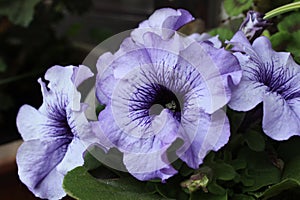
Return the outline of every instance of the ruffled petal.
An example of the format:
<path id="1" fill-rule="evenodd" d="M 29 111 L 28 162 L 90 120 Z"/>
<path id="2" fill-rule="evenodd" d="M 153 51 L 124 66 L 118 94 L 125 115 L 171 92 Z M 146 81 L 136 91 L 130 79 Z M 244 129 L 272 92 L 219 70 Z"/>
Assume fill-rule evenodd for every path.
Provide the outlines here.
<path id="1" fill-rule="evenodd" d="M 297 116 L 300 120 L 300 97 L 297 97 L 286 101 L 291 109 Z"/>
<path id="2" fill-rule="evenodd" d="M 167 157 L 167 150 L 175 140 L 177 137 L 178 133 L 179 122 L 174 119 L 172 115 L 168 109 L 164 109 L 159 115 L 154 117 L 149 128 L 153 134 L 148 136 L 150 138 L 142 138 L 137 141 L 133 144 L 134 148 L 130 152 L 126 151 L 124 153 L 124 163 L 128 171 L 132 174 L 137 178 L 141 180 L 147 180 L 155 178 L 160 178 L 164 181 L 178 172 L 171 166 Z M 134 162 L 139 159 L 139 162 Z"/>
<path id="3" fill-rule="evenodd" d="M 144 126 L 136 126 L 133 121 L 132 124 L 123 123 L 124 117 L 120 115 L 121 111 L 118 115 L 114 115 L 110 109 L 106 109 L 99 114 L 99 122 L 97 130 L 97 137 L 100 133 L 101 138 L 105 138 L 105 141 L 110 141 L 105 144 L 101 141 L 100 144 L 105 146 L 116 147 L 122 152 L 124 152 L 124 163 L 128 171 L 141 180 L 157 178 L 161 178 L 164 180 L 175 174 L 177 172 L 170 165 L 166 158 L 166 151 L 175 139 L 177 134 L 179 123 L 172 115 L 168 109 L 164 109 L 159 116 L 155 116 L 148 127 Z M 139 159 L 139 163 L 131 161 L 136 159 Z M 105 137 L 102 136 L 104 132 Z M 99 130 L 101 126 L 101 132 Z"/>
<path id="4" fill-rule="evenodd" d="M 290 56 L 290 53 L 284 52 L 277 52 L 272 49 L 272 45 L 270 41 L 267 37 L 263 36 L 262 36 L 254 40 L 254 41 L 252 46 L 256 53 L 261 59 L 262 62 L 263 60 L 263 63 L 269 63 L 274 65 L 275 69 L 277 68 L 281 68 L 285 66 Z"/>
<path id="5" fill-rule="evenodd" d="M 187 11 L 183 9 L 173 10 L 175 9 L 169 8 L 165 8 L 157 10 L 149 17 L 149 19 L 140 23 L 139 28 L 136 29 L 132 31 L 131 36 L 134 40 L 140 43 L 142 43 L 143 39 L 142 38 L 145 32 L 153 32 L 159 35 L 164 39 L 167 39 L 171 37 L 175 32 L 177 30 L 181 27 L 194 19 L 191 14 Z"/>
<path id="6" fill-rule="evenodd" d="M 166 155 L 166 153 L 167 149 L 165 148 L 157 152 L 154 152 L 142 154 L 124 153 L 124 157 L 123 159 L 127 169 L 129 173 L 130 173 L 136 178 L 143 181 L 152 179 L 159 178 L 163 181 L 162 182 L 176 174 L 177 172 L 170 164 Z"/>
<path id="7" fill-rule="evenodd" d="M 53 195 L 57 194 L 61 197 L 62 192 L 56 193 L 62 190 L 62 185 L 57 185 L 58 182 L 62 182 L 62 176 L 56 172 L 51 172 L 56 169 L 56 165 L 58 165 L 64 157 L 67 150 L 68 145 L 69 141 L 67 139 L 63 139 L 57 138 L 58 139 L 32 140 L 23 143 L 18 150 L 16 159 L 18 167 L 18 173 L 21 180 L 34 194 L 38 195 L 42 192 L 44 194 L 43 198 L 48 198 Z M 54 188 L 58 190 L 49 190 L 50 187 L 47 185 L 53 185 L 53 189 Z M 51 182 L 47 182 L 50 180 Z"/>
<path id="8" fill-rule="evenodd" d="M 74 70 L 74 66 L 64 67 L 58 66 L 54 66 L 47 70 L 45 75 L 45 79 L 49 81 L 48 86 L 41 78 L 37 81 L 41 84 L 41 86 L 43 97 L 43 103 L 39 110 L 42 113 L 47 115 L 51 119 L 56 119 L 60 117 L 65 116 L 65 109 L 68 105 L 73 111 L 79 111 L 81 107 L 80 102 L 81 95 L 77 90 L 73 82 L 72 83 L 72 78 Z"/>
<path id="9" fill-rule="evenodd" d="M 96 87 L 96 96 L 99 102 L 103 104 L 108 104 L 110 100 L 111 95 L 116 82 L 116 79 L 114 78 L 113 71 L 110 67 L 108 70 L 108 68 L 114 60 L 114 59 L 113 55 L 109 52 L 107 52 L 99 57 L 99 58 L 96 65 L 97 67 Z"/>
<path id="10" fill-rule="evenodd" d="M 249 41 L 245 35 L 242 31 L 237 31 L 230 41 L 226 41 L 226 43 L 233 45 L 232 51 L 243 52 L 247 52 L 249 54 L 255 54 L 255 53 L 252 49 L 252 47 Z"/>
<path id="11" fill-rule="evenodd" d="M 269 93 L 265 95 L 263 103 L 263 129 L 266 134 L 273 139 L 278 140 L 286 140 L 294 135 L 300 135 L 300 120 L 297 114 L 293 111 L 288 103 L 279 95 L 273 93 Z"/>
<path id="12" fill-rule="evenodd" d="M 199 104 L 205 112 L 210 114 L 214 112 L 224 106 L 230 99 L 231 94 L 230 85 L 237 85 L 240 81 L 242 74 L 239 64 L 236 58 L 231 54 L 223 49 L 217 49 L 209 45 L 204 43 L 200 44 L 196 43 L 193 43 L 180 53 L 180 60 L 178 61 L 179 65 L 187 61 L 195 70 L 201 78 L 201 82 L 197 83 L 197 87 L 201 87 L 199 98 L 198 97 Z M 199 56 L 196 56 L 191 52 L 197 52 Z"/>
<path id="13" fill-rule="evenodd" d="M 227 143 L 229 139 L 230 133 L 229 121 L 225 113 L 221 109 L 210 115 L 200 111 L 190 110 L 185 113 L 183 117 L 182 126 L 184 131 L 181 136 L 185 142 L 183 146 L 177 151 L 177 155 L 191 167 L 197 169 L 202 162 L 205 156 L 212 150 L 217 151 Z"/>
<path id="14" fill-rule="evenodd" d="M 240 84 L 237 87 L 233 88 L 232 93 L 231 99 L 228 105 L 231 109 L 238 111 L 248 111 L 252 109 L 257 106 L 257 105 L 263 101 L 264 95 L 268 88 L 262 84 L 258 82 L 252 81 L 242 80 Z"/>
<path id="15" fill-rule="evenodd" d="M 104 132 L 100 122 L 98 121 L 92 121 L 94 122 L 90 122 L 90 124 L 92 128 L 92 130 L 95 135 L 95 136 L 97 139 L 96 145 L 98 146 L 106 152 L 110 149 L 116 146 L 112 143 L 112 142 Z M 98 119 L 100 120 L 103 118 Z"/>
<path id="16" fill-rule="evenodd" d="M 57 171 L 64 175 L 69 171 L 73 169 L 78 166 L 82 166 L 84 162 L 83 155 L 84 152 L 87 148 L 83 142 L 77 138 L 74 138 L 70 144 L 69 143 L 68 148 L 62 160 L 57 166 Z"/>
<path id="17" fill-rule="evenodd" d="M 66 195 L 65 191 L 63 189 L 62 184 L 63 186 L 63 181 L 64 175 L 63 175 L 54 168 L 54 169 L 49 172 L 50 173 L 46 175 L 42 182 L 41 182 L 34 188 L 29 188 L 29 190 L 33 192 L 37 197 L 44 199 L 54 200 L 61 199 Z"/>
<path id="18" fill-rule="evenodd" d="M 206 33 L 198 34 L 200 33 L 194 33 L 192 34 L 187 36 L 187 38 L 194 40 L 197 42 L 206 42 L 216 48 L 221 48 L 222 46 L 222 42 L 219 40 L 219 36 L 218 35 L 216 36 L 211 36 L 210 34 Z"/>
<path id="19" fill-rule="evenodd" d="M 78 67 L 74 67 L 73 72 L 71 79 L 73 83 L 75 86 L 76 87 L 77 87 L 83 82 L 89 78 L 94 76 L 94 75 L 89 68 L 83 65 L 79 65 Z"/>
<path id="20" fill-rule="evenodd" d="M 16 121 L 18 130 L 22 137 L 24 141 L 32 140 L 37 139 L 44 137 L 51 134 L 48 133 L 49 131 L 45 126 L 48 122 L 49 121 L 47 117 L 31 106 L 27 105 L 23 105 L 20 109 L 18 113 Z"/>

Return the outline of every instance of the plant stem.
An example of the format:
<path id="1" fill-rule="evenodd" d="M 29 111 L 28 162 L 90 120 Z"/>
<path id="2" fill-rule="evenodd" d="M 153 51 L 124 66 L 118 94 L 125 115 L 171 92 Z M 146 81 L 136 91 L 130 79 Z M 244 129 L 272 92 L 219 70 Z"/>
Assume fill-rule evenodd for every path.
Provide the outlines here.
<path id="1" fill-rule="evenodd" d="M 272 10 L 266 13 L 265 14 L 264 19 L 269 19 L 271 18 L 287 12 L 300 8 L 300 2 L 296 2 L 288 4 L 285 5 Z"/>

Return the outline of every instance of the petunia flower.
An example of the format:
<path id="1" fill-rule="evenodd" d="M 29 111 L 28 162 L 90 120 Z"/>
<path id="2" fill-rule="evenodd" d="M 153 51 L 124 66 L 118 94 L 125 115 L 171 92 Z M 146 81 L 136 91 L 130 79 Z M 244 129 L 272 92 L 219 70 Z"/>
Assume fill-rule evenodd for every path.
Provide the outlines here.
<path id="1" fill-rule="evenodd" d="M 62 184 L 64 176 L 67 172 L 75 167 L 83 164 L 83 160 L 82 155 L 87 147 L 95 138 L 92 134 L 91 128 L 85 116 L 84 112 L 86 105 L 80 103 L 81 94 L 76 89 L 81 82 L 93 75 L 89 68 L 82 65 L 78 67 L 72 66 L 65 67 L 55 66 L 49 69 L 46 73 L 44 79 L 41 78 L 37 81 L 40 83 L 43 96 L 43 103 L 38 110 L 28 105 L 22 105 L 17 116 L 17 127 L 24 141 L 18 150 L 17 155 L 18 174 L 22 182 L 38 197 L 48 199 L 61 199 L 65 194 Z"/>
<path id="2" fill-rule="evenodd" d="M 263 119 L 262 124 L 264 132 L 273 139 L 278 140 L 284 140 L 294 135 L 300 135 L 300 111 L 299 107 L 300 97 L 300 66 L 296 64 L 290 54 L 285 52 L 278 52 L 274 51 L 268 38 L 261 36 L 254 41 L 252 46 L 242 32 L 237 32 L 230 42 L 234 46 L 235 54 L 239 61 L 243 70 L 243 76 L 241 82 L 233 91 L 231 100 L 228 106 L 237 111 L 247 111 L 252 109 L 262 102 L 263 104 Z"/>
<path id="3" fill-rule="evenodd" d="M 168 14 L 172 11 L 163 9 L 159 11 L 161 17 L 156 17 L 154 24 L 164 24 L 169 23 L 167 27 L 171 29 L 172 34 L 166 36 L 155 28 L 153 32 L 150 26 L 145 30 L 134 29 L 134 33 L 144 33 L 138 37 L 134 34 L 124 40 L 116 54 L 106 53 L 101 56 L 97 63 L 98 72 L 96 86 L 97 99 L 107 107 L 99 114 L 99 122 L 94 125 L 96 133 L 103 133 L 110 142 L 109 147 L 116 147 L 124 154 L 123 161 L 128 171 L 140 180 L 147 180 L 155 178 L 165 180 L 177 173 L 170 163 L 174 160 L 167 154 L 172 144 L 183 143 L 180 147 L 174 150 L 176 155 L 191 167 L 196 169 L 202 163 L 205 156 L 211 150 L 217 150 L 227 143 L 230 133 L 228 120 L 221 108 L 229 101 L 231 96 L 230 85 L 235 85 L 239 83 L 241 76 L 241 71 L 237 60 L 232 54 L 222 49 L 214 48 L 212 44 L 196 41 L 180 35 L 174 31 L 178 28 L 178 21 L 182 22 L 181 15 L 174 20 Z M 172 13 L 179 13 L 174 9 Z"/>
<path id="4" fill-rule="evenodd" d="M 164 9 L 159 9 L 154 12 L 149 18 L 149 19 L 144 21 L 140 23 L 138 28 L 133 30 L 131 34 L 135 41 L 143 43 L 143 37 L 144 33 L 149 32 L 153 32 L 159 35 L 164 39 L 166 39 L 172 36 L 175 32 L 177 30 L 187 23 L 191 22 L 194 18 L 189 12 L 183 9 L 179 9 L 177 10 L 170 8 L 162 8 Z"/>
<path id="5" fill-rule="evenodd" d="M 247 14 L 246 19 L 243 21 L 239 29 L 240 30 L 244 33 L 249 40 L 249 41 L 253 41 L 256 38 L 261 35 L 264 30 L 267 26 L 272 25 L 267 20 L 263 19 L 264 15 L 264 14 L 251 10 L 247 12 Z"/>

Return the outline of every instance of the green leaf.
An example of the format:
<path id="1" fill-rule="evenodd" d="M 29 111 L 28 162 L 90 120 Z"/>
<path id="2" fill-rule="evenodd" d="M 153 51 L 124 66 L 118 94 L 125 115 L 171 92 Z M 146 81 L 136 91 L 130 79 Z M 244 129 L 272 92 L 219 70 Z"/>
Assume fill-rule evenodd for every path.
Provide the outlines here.
<path id="1" fill-rule="evenodd" d="M 230 162 L 232 163 L 230 163 L 232 167 L 236 170 L 238 170 L 246 168 L 247 164 L 245 160 L 243 159 L 236 159 L 232 161 Z"/>
<path id="2" fill-rule="evenodd" d="M 96 168 L 101 165 L 104 165 L 109 167 L 113 169 L 116 169 L 115 172 L 127 172 L 127 170 L 123 163 L 123 155 L 120 151 L 115 148 L 111 148 L 108 152 L 106 152 L 99 147 L 97 146 L 92 146 L 87 150 L 86 155 L 84 166 L 89 170 L 95 169 Z"/>
<path id="3" fill-rule="evenodd" d="M 277 26 L 279 30 L 279 32 L 275 34 L 270 38 L 272 43 L 273 48 L 278 51 L 286 51 L 291 52 L 296 62 L 300 63 L 300 39 L 299 41 L 300 33 L 300 25 L 299 27 L 300 21 L 300 14 L 298 11 L 287 16 L 280 22 L 279 22 Z"/>
<path id="4" fill-rule="evenodd" d="M 191 195 L 191 200 L 203 200 L 201 199 L 206 200 L 226 200 L 228 199 L 227 195 L 228 197 L 227 193 L 226 193 L 222 195 L 216 195 L 208 193 L 200 192 L 201 191 L 194 193 Z"/>
<path id="5" fill-rule="evenodd" d="M 282 177 L 283 179 L 292 178 L 300 182 L 300 156 L 295 156 L 287 162 L 286 162 L 283 173 Z"/>
<path id="6" fill-rule="evenodd" d="M 287 32 L 278 32 L 274 34 L 273 34 L 270 39 L 273 48 L 278 51 L 282 51 L 286 49 L 289 44 L 290 42 L 291 44 L 292 39 L 289 33 Z"/>
<path id="7" fill-rule="evenodd" d="M 230 30 L 230 29 L 223 27 L 218 27 L 220 28 L 211 29 L 213 30 L 209 31 L 209 34 L 213 36 L 218 35 L 219 35 L 219 39 L 224 43 L 226 40 L 230 40 L 233 36 L 234 35 L 233 31 Z"/>
<path id="8" fill-rule="evenodd" d="M 293 56 L 295 61 L 299 63 L 300 63 L 300 40 L 298 39 L 300 36 L 300 30 L 295 32 L 290 33 L 286 32 L 279 32 L 271 36 L 271 38 L 270 38 L 273 48 L 278 51 L 285 51 L 290 52 Z"/>
<path id="9" fill-rule="evenodd" d="M 119 178 L 118 180 L 114 179 L 102 179 L 104 180 L 98 179 L 98 181 L 106 184 L 107 185 L 114 186 L 112 187 L 118 188 L 119 191 L 128 191 L 138 193 L 154 193 L 155 191 L 155 189 L 151 191 L 148 190 L 147 187 L 148 189 L 146 182 L 141 182 L 132 177 L 128 177 L 124 178 Z"/>
<path id="10" fill-rule="evenodd" d="M 252 5 L 253 1 L 251 0 L 225 0 L 224 3 L 224 7 L 228 15 L 232 16 L 236 16 L 240 14 L 244 11 L 249 9 Z"/>
<path id="11" fill-rule="evenodd" d="M 242 194 L 237 194 L 233 196 L 233 200 L 255 200 L 255 198 L 251 196 Z"/>
<path id="12" fill-rule="evenodd" d="M 263 151 L 265 147 L 265 142 L 264 138 L 261 133 L 258 132 L 253 130 L 249 130 L 251 131 L 248 131 L 243 135 L 246 143 L 247 143 L 250 149 L 254 151 Z"/>
<path id="13" fill-rule="evenodd" d="M 244 187 L 243 191 L 246 192 L 251 191 L 255 191 L 265 186 L 268 186 L 280 182 L 281 172 L 278 168 L 273 165 L 269 156 L 266 152 L 259 152 L 251 151 L 251 150 L 247 148 L 243 148 L 239 153 L 238 158 L 240 159 L 244 159 L 247 163 L 247 167 L 244 172 L 241 176 L 241 179 L 245 186 L 249 186 L 248 187 Z"/>
<path id="14" fill-rule="evenodd" d="M 32 20 L 34 15 L 34 10 L 35 6 L 42 0 L 14 0 L 9 2 L 0 4 L 0 15 L 4 15 L 8 16 L 9 20 L 15 24 L 27 27 Z"/>
<path id="15" fill-rule="evenodd" d="M 300 30 L 300 14 L 299 12 L 295 12 L 285 17 L 282 21 L 278 23 L 277 28 L 278 26 L 279 31 L 283 32 L 287 32 L 290 33 L 295 32 Z"/>
<path id="16" fill-rule="evenodd" d="M 63 187 L 67 194 L 72 197 L 76 199 L 85 200 L 108 200 L 106 199 L 115 200 L 130 200 L 134 199 L 141 200 L 152 200 L 165 199 L 154 194 L 151 194 L 142 188 L 147 185 L 142 182 L 138 181 L 134 179 L 126 180 L 122 179 L 106 180 L 98 180 L 91 176 L 84 167 L 78 167 L 68 172 L 64 179 L 63 183 Z"/>
<path id="17" fill-rule="evenodd" d="M 260 196 L 257 197 L 262 197 L 262 199 L 268 199 L 272 197 L 274 197 L 280 194 L 284 191 L 291 190 L 297 188 L 299 188 L 299 182 L 291 178 L 292 179 L 286 179 L 279 183 L 274 185 L 269 188 Z"/>
<path id="18" fill-rule="evenodd" d="M 226 192 L 226 190 L 222 187 L 219 185 L 214 181 L 215 182 L 210 182 L 212 183 L 208 184 L 207 188 L 209 192 L 215 195 L 224 195 Z"/>
<path id="19" fill-rule="evenodd" d="M 101 166 L 102 165 L 100 161 L 94 156 L 92 155 L 95 155 L 95 151 L 97 151 L 94 149 L 99 148 L 95 146 L 91 148 L 87 151 L 86 152 L 84 156 L 84 167 L 89 170 L 92 170 L 97 168 Z"/>
<path id="20" fill-rule="evenodd" d="M 231 165 L 224 163 L 216 162 L 212 167 L 211 165 L 214 175 L 215 178 L 221 180 L 233 180 L 235 177 L 236 173 L 234 169 Z"/>

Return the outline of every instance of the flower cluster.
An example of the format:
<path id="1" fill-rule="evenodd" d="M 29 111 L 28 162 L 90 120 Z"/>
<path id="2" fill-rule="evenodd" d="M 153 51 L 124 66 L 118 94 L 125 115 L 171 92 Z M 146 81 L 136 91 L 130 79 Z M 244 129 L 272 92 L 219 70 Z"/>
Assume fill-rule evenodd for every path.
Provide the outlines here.
<path id="1" fill-rule="evenodd" d="M 261 15 L 251 11 L 239 30 L 228 43 L 233 49 L 225 49 L 217 38 L 203 34 L 182 35 L 177 30 L 194 19 L 187 10 L 165 8 L 156 11 L 126 38 L 115 53 L 107 52 L 100 56 L 97 63 L 96 87 L 96 96 L 99 103 L 106 106 L 99 114 L 97 121 L 88 121 L 84 113 L 88 105 L 80 102 L 81 96 L 77 88 L 82 82 L 94 74 L 85 66 L 52 67 L 46 72 L 45 77 L 38 80 L 41 85 L 44 102 L 38 110 L 26 104 L 20 108 L 17 118 L 17 127 L 24 141 L 17 154 L 17 162 L 21 181 L 39 198 L 55 199 L 62 198 L 65 194 L 62 185 L 64 177 L 68 171 L 83 164 L 85 151 L 92 145 L 98 145 L 106 152 L 112 148 L 116 148 L 123 154 L 123 162 L 128 172 L 138 179 L 145 181 L 159 178 L 163 183 L 178 172 L 171 163 L 179 159 L 192 169 L 198 169 L 207 154 L 211 151 L 217 151 L 228 143 L 230 135 L 230 123 L 226 115 L 225 108 L 227 104 L 233 110 L 246 112 L 255 108 L 259 105 L 263 104 L 263 115 L 262 128 L 266 135 L 276 140 L 285 140 L 294 135 L 300 135 L 300 107 L 299 103 L 300 93 L 300 66 L 295 63 L 289 53 L 276 52 L 272 49 L 269 39 L 263 36 L 258 37 L 269 23 L 263 19 Z M 171 148 L 175 157 L 169 155 Z"/>

